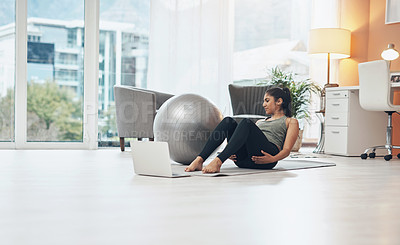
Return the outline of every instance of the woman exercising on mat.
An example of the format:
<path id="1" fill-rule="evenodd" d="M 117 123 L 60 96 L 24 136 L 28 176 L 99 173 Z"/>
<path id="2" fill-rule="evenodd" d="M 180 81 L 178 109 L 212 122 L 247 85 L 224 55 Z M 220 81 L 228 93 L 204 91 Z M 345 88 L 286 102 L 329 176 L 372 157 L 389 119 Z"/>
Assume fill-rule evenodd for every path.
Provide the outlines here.
<path id="1" fill-rule="evenodd" d="M 291 97 L 289 89 L 275 87 L 266 91 L 264 98 L 263 106 L 266 112 L 270 117 L 260 120 L 254 123 L 249 119 L 244 119 L 238 124 L 230 117 L 224 118 L 213 131 L 202 151 L 185 170 L 188 172 L 201 170 L 205 173 L 215 173 L 219 172 L 223 162 L 229 158 L 234 161 L 237 166 L 241 168 L 264 169 L 271 169 L 275 167 L 278 161 L 283 159 L 288 156 L 298 136 L 299 130 L 299 125 L 296 119 L 292 118 L 291 105 Z M 203 163 L 212 153 L 218 147 L 222 144 L 226 137 L 228 143 L 223 151 L 204 168 Z"/>

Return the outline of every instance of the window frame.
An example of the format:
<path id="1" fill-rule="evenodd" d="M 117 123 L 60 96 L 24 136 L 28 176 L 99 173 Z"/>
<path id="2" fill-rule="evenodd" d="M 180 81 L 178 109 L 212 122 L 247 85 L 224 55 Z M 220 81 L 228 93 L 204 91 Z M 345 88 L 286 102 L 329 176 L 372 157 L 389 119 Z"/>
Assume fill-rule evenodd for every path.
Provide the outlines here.
<path id="1" fill-rule="evenodd" d="M 98 62 L 99 28 L 99 0 L 84 0 L 84 26 L 85 30 L 84 35 L 85 39 L 84 52 L 84 99 L 83 122 L 83 137 L 82 142 L 28 142 L 27 139 L 27 47 L 27 0 L 16 0 L 15 6 L 16 10 L 15 29 L 15 91 L 15 103 L 14 107 L 15 111 L 15 135 L 14 142 L 0 142 L 0 148 L 7 149 L 97 149 L 97 130 L 98 114 L 97 110 L 98 100 Z"/>

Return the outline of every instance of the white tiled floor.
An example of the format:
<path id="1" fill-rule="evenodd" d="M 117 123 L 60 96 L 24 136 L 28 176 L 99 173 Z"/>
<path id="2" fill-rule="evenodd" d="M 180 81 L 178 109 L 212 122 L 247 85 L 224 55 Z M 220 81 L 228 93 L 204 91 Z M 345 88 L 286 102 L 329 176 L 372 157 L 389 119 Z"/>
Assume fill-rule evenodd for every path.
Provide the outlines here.
<path id="1" fill-rule="evenodd" d="M 175 179 L 135 176 L 129 152 L 121 153 L 117 148 L 93 151 L 78 151 L 40 150 L 24 151 L 0 150 L 0 244 L 13 245 L 38 244 L 42 245 L 141 244 L 350 244 L 400 244 L 400 159 L 385 162 L 382 158 L 363 160 L 357 158 L 333 157 L 328 159 L 338 165 L 333 167 L 215 178 L 194 177 Z"/>

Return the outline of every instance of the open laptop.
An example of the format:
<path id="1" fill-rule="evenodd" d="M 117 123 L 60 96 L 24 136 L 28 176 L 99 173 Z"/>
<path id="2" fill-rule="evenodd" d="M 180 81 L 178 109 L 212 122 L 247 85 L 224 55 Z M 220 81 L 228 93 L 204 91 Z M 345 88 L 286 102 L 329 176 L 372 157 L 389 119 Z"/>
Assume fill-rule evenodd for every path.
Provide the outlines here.
<path id="1" fill-rule="evenodd" d="M 134 168 L 135 173 L 139 175 L 157 176 L 164 177 L 185 177 L 190 176 L 190 173 L 179 173 L 181 174 L 173 173 L 172 170 L 171 163 L 174 163 L 170 160 L 168 144 L 167 142 L 157 142 L 149 141 L 145 142 L 137 141 L 130 141 L 132 151 L 132 155 Z"/>

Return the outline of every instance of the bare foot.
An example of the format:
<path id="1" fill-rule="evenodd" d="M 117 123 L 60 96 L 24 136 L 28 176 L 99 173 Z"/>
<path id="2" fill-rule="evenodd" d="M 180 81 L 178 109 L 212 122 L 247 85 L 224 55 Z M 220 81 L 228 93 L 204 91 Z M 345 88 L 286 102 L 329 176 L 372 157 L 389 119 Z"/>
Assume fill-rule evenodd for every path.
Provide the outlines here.
<path id="1" fill-rule="evenodd" d="M 203 163 L 204 161 L 202 157 L 198 156 L 197 156 L 195 160 L 193 160 L 191 164 L 187 167 L 185 168 L 185 172 L 188 172 L 199 171 L 203 169 Z"/>
<path id="2" fill-rule="evenodd" d="M 220 169 L 222 165 L 222 161 L 217 157 L 215 159 L 211 161 L 208 165 L 203 168 L 202 171 L 204 173 L 216 173 L 220 172 Z"/>

